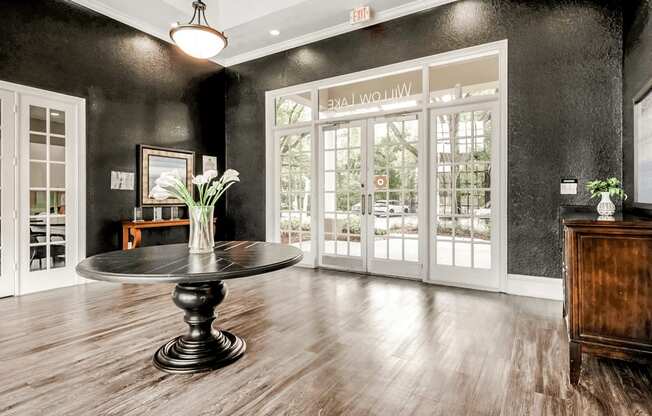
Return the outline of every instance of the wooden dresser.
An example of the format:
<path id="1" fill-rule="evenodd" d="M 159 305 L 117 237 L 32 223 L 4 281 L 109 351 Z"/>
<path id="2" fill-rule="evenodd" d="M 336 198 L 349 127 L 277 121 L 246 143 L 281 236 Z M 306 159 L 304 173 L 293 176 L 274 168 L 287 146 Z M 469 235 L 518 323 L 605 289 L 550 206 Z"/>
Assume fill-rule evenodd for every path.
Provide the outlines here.
<path id="1" fill-rule="evenodd" d="M 629 215 L 617 215 L 613 221 L 598 220 L 596 214 L 585 212 L 567 212 L 562 214 L 564 237 L 565 318 L 569 336 L 570 380 L 573 385 L 579 381 L 581 369 L 582 353 L 594 354 L 607 357 L 648 363 L 652 362 L 652 219 Z"/>

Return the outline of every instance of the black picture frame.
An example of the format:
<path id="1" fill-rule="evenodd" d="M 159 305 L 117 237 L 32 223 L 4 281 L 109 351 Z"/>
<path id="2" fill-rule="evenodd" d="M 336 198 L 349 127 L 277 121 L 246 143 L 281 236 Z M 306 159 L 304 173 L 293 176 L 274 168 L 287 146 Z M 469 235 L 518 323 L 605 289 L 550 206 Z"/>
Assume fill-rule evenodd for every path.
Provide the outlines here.
<path id="1" fill-rule="evenodd" d="M 634 149 L 633 148 L 634 162 L 634 185 L 632 207 L 648 211 L 652 211 L 652 203 L 648 203 L 640 202 L 638 192 L 638 177 L 637 172 L 639 162 L 637 152 L 638 140 L 638 125 L 637 127 L 638 120 L 637 113 L 639 104 L 648 98 L 652 95 L 652 78 L 645 83 L 643 88 L 633 97 L 633 107 L 634 115 L 633 119 L 634 125 L 633 143 Z M 651 130 L 652 126 L 650 126 Z"/>
<path id="2" fill-rule="evenodd" d="M 191 195 L 194 195 L 194 187 L 192 183 L 192 176 L 194 175 L 195 159 L 195 152 L 186 150 L 141 144 L 137 146 L 138 158 L 138 205 L 143 207 L 154 206 L 185 206 L 184 202 L 175 198 L 171 198 L 167 200 L 160 201 L 149 197 L 150 190 L 155 186 L 153 182 L 160 174 L 160 172 L 173 169 L 179 170 L 182 175 L 187 187 L 190 191 Z"/>

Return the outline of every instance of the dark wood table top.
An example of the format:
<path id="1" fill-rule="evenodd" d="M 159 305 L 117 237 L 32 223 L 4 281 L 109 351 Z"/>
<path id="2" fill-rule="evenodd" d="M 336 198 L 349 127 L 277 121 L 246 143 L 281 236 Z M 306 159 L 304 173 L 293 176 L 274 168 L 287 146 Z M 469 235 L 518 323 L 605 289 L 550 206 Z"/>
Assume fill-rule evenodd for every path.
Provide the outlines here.
<path id="1" fill-rule="evenodd" d="M 225 241 L 217 242 L 213 253 L 203 254 L 189 254 L 187 244 L 178 244 L 146 247 L 123 251 L 114 251 L 89 257 L 78 264 L 76 270 L 79 275 L 89 279 L 123 283 L 195 283 L 217 281 L 255 275 L 281 269 L 296 264 L 302 260 L 303 253 L 296 247 L 275 243 L 247 241 Z"/>

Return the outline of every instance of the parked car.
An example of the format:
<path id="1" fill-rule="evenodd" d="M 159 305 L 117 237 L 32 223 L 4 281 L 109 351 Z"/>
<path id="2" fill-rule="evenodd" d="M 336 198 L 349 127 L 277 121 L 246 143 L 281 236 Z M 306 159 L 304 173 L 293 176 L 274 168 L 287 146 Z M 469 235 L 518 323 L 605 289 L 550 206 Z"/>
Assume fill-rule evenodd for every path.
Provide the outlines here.
<path id="1" fill-rule="evenodd" d="M 390 214 L 401 213 L 409 213 L 409 207 L 400 203 L 398 200 L 377 200 L 374 204 L 374 214 L 377 216 L 382 216 Z M 361 208 L 361 203 L 357 203 L 351 206 L 351 210 L 355 212 L 360 212 Z"/>
<path id="2" fill-rule="evenodd" d="M 374 206 L 374 214 L 377 216 L 389 215 L 397 213 L 409 213 L 409 207 L 400 203 L 400 201 L 396 200 L 376 200 Z"/>

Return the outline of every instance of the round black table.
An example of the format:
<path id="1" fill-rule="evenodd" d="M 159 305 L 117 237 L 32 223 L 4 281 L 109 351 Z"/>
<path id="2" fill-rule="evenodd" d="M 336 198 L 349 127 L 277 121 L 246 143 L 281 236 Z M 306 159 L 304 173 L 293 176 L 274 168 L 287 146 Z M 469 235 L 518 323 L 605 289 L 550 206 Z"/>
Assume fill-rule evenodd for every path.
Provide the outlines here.
<path id="1" fill-rule="evenodd" d="M 76 266 L 77 274 L 89 279 L 122 283 L 176 283 L 172 296 L 175 304 L 186 312 L 184 319 L 189 327 L 188 333 L 171 340 L 157 350 L 153 362 L 157 368 L 170 373 L 192 373 L 210 370 L 228 365 L 242 356 L 246 348 L 245 340 L 225 330 L 212 330 L 215 308 L 226 298 L 227 290 L 224 280 L 260 274 L 292 266 L 303 259 L 302 252 L 295 247 L 267 242 L 237 241 L 216 242 L 213 254 L 189 254 L 187 244 L 179 244 L 147 247 L 95 255 L 84 260 Z"/>

